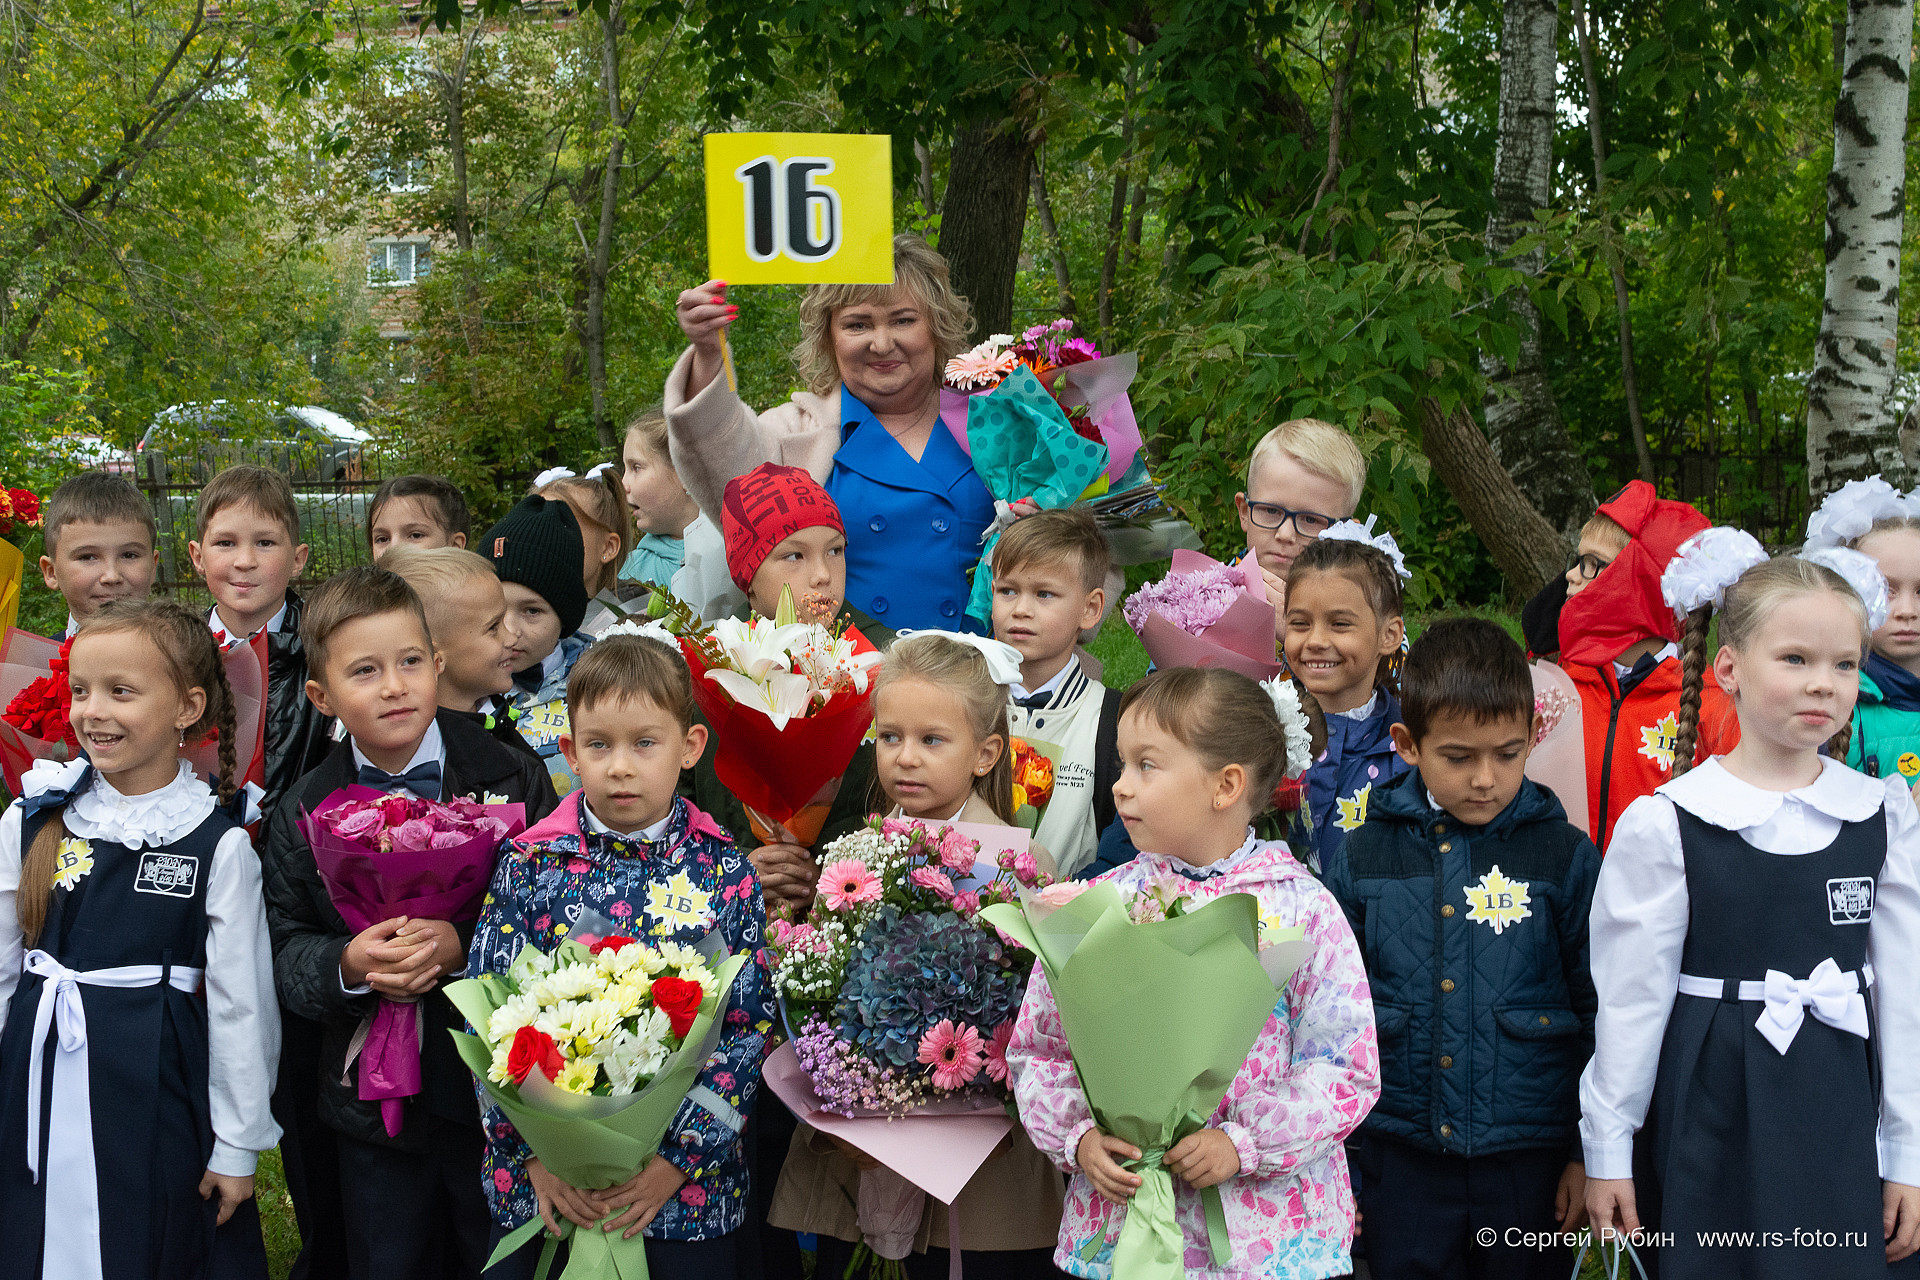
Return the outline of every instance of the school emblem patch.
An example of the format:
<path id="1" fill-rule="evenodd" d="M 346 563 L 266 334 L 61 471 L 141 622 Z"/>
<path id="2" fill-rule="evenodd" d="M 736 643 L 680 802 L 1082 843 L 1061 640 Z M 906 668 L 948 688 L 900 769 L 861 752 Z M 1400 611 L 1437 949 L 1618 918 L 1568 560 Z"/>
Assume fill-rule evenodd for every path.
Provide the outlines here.
<path id="1" fill-rule="evenodd" d="M 1674 753 L 1677 741 L 1677 714 L 1670 713 L 1655 724 L 1641 729 L 1642 742 L 1638 753 L 1651 760 L 1664 770 L 1670 771 L 1673 766 Z"/>
<path id="2" fill-rule="evenodd" d="M 1912 778 L 1920 774 L 1920 755 L 1913 752 L 1905 752 L 1900 755 L 1896 762 L 1896 767 L 1903 777 Z"/>
<path id="3" fill-rule="evenodd" d="M 69 890 L 95 867 L 90 842 L 76 837 L 69 837 L 60 841 L 56 852 L 52 882 L 55 887 Z"/>
<path id="4" fill-rule="evenodd" d="M 1474 922 L 1487 923 L 1498 936 L 1505 928 L 1531 916 L 1529 882 L 1508 879 L 1495 864 L 1475 885 L 1464 886 L 1463 891 L 1470 907 L 1465 919 Z"/>
<path id="5" fill-rule="evenodd" d="M 1349 797 L 1336 797 L 1338 815 L 1332 824 L 1341 831 L 1351 831 L 1363 825 L 1366 821 L 1372 783 L 1368 783 Z"/>
<path id="6" fill-rule="evenodd" d="M 1830 878 L 1826 883 L 1830 921 L 1832 925 L 1870 924 L 1872 917 L 1876 882 L 1871 877 Z"/>
<path id="7" fill-rule="evenodd" d="M 136 892 L 184 898 L 191 898 L 196 890 L 199 858 L 163 852 L 149 852 L 141 856 L 134 886 Z"/>
<path id="8" fill-rule="evenodd" d="M 708 928 L 714 921 L 709 909 L 710 895 L 693 884 L 685 871 L 680 869 L 669 881 L 652 883 L 648 891 L 646 914 L 661 924 L 663 930 Z"/>

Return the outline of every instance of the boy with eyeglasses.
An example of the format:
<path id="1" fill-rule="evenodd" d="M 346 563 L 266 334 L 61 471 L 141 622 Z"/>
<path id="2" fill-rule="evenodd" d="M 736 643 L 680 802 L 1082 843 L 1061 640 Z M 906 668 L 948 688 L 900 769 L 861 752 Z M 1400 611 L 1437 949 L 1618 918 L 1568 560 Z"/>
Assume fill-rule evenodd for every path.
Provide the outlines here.
<path id="1" fill-rule="evenodd" d="M 1322 420 L 1305 418 L 1288 421 L 1270 430 L 1256 445 L 1248 462 L 1246 489 L 1234 498 L 1248 553 L 1256 557 L 1276 616 L 1276 641 L 1284 630 L 1285 577 L 1295 558 L 1328 527 L 1355 514 L 1365 481 L 1365 462 L 1350 436 L 1343 429 Z"/>
<path id="2" fill-rule="evenodd" d="M 1663 599 L 1660 577 L 1683 543 L 1711 522 L 1687 503 L 1659 499 L 1651 484 L 1635 479 L 1600 507 L 1587 523 L 1565 577 L 1566 601 L 1559 613 L 1560 661 L 1581 695 L 1589 806 L 1587 830 L 1603 853 L 1615 821 L 1633 800 L 1671 778 L 1680 692 L 1679 623 Z M 1725 694 L 1711 680 L 1703 693 L 1695 763 L 1730 749 L 1738 741 L 1738 725 Z"/>

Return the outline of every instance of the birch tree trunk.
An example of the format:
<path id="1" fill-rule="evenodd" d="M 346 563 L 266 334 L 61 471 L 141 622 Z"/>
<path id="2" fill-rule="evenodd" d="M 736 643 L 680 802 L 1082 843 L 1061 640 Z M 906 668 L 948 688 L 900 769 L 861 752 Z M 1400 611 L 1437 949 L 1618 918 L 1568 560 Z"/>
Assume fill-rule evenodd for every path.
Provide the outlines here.
<path id="1" fill-rule="evenodd" d="M 1888 398 L 1894 380 L 1904 188 L 1904 155 L 1913 19 L 1913 0 L 1850 0 L 1840 90 L 1834 114 L 1834 159 L 1827 185 L 1825 302 L 1808 391 L 1807 447 L 1809 494 L 1814 503 L 1849 480 L 1884 471 L 1903 488 L 1908 476 Z"/>
<path id="2" fill-rule="evenodd" d="M 1568 434 L 1543 365 L 1540 314 L 1522 290 L 1510 299 L 1522 332 L 1517 360 L 1511 365 L 1490 353 L 1481 359 L 1487 381 L 1486 430 L 1498 458 L 1535 509 L 1570 542 L 1595 507 L 1591 479 Z M 1493 253 L 1504 256 L 1532 222 L 1534 211 L 1550 205 L 1557 60 L 1557 12 L 1555 0 L 1504 0 L 1498 132 L 1488 244 Z M 1535 274 L 1543 267 L 1542 253 L 1535 251 L 1514 260 L 1519 269 Z"/>

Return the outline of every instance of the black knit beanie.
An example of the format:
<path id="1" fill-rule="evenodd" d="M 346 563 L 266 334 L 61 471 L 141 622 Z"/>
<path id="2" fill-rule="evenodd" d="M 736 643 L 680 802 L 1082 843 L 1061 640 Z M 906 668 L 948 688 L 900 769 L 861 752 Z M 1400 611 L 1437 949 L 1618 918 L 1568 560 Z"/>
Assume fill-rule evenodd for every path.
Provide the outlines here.
<path id="1" fill-rule="evenodd" d="M 578 631 L 590 602 L 583 582 L 584 544 L 575 515 L 565 501 L 535 495 L 524 498 L 484 535 L 476 549 L 490 558 L 500 581 L 520 584 L 540 595 L 553 609 L 560 622 L 562 639 Z"/>

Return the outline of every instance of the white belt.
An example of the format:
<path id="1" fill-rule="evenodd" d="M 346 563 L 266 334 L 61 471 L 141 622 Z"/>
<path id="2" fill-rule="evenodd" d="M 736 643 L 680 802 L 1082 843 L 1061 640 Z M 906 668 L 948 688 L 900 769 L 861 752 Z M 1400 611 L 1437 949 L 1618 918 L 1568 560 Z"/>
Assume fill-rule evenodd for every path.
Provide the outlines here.
<path id="1" fill-rule="evenodd" d="M 49 953 L 38 949 L 26 953 L 24 969 L 44 979 L 35 1013 L 28 1079 L 27 1162 L 34 1181 L 40 1182 L 41 1097 L 45 1042 L 57 1019 L 58 1047 L 54 1062 L 44 1202 L 48 1222 L 59 1216 L 61 1247 L 43 1249 L 42 1280 L 97 1280 L 101 1277 L 100 1220 L 91 1118 L 86 1019 L 79 985 L 134 989 L 159 985 L 164 978 L 172 987 L 189 993 L 198 989 L 203 976 L 202 969 L 137 965 L 78 972 L 63 965 Z"/>
<path id="2" fill-rule="evenodd" d="M 1875 981 L 1871 965 L 1865 963 L 1860 971 L 1841 971 L 1831 957 L 1817 965 L 1806 979 L 1796 979 L 1778 970 L 1768 970 L 1763 981 L 1739 981 L 1705 978 L 1684 974 L 1678 978 L 1679 993 L 1711 999 L 1731 998 L 1735 988 L 1740 1001 L 1762 1002 L 1766 1005 L 1754 1026 L 1784 1056 L 1798 1032 L 1809 1009 L 1818 1021 L 1866 1039 L 1870 1033 L 1863 991 Z"/>

